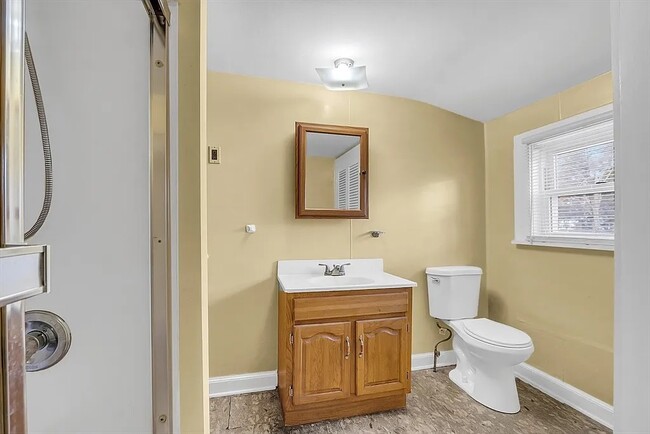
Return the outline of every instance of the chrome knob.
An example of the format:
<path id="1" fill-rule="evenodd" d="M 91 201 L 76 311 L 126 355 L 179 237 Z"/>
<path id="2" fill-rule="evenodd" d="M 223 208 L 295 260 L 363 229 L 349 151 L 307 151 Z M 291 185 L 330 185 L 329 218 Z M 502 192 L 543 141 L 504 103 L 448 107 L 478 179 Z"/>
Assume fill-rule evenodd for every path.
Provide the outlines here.
<path id="1" fill-rule="evenodd" d="M 56 364 L 66 355 L 70 348 L 72 339 L 71 332 L 66 322 L 59 316 L 49 311 L 37 310 L 33 310 L 25 313 L 26 351 L 26 369 L 29 373 L 46 369 Z"/>

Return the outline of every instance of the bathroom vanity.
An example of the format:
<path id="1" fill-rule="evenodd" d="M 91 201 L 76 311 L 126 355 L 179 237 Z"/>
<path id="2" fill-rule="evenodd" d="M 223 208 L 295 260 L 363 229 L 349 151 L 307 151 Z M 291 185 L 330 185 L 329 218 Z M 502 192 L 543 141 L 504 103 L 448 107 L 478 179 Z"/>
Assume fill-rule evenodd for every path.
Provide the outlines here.
<path id="1" fill-rule="evenodd" d="M 416 283 L 383 272 L 383 261 L 379 259 L 296 261 L 279 261 L 278 266 L 279 297 L 278 338 L 278 374 L 279 390 L 285 425 L 294 425 L 376 412 L 405 407 L 407 394 L 411 386 L 411 335 L 412 289 Z M 345 276 L 323 276 L 323 270 L 318 263 L 339 264 L 349 262 Z"/>

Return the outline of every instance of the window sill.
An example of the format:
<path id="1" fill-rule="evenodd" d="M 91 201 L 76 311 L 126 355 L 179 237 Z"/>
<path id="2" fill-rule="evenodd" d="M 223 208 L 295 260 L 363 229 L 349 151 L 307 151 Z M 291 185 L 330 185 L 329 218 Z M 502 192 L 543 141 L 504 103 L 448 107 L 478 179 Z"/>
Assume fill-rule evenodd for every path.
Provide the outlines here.
<path id="1" fill-rule="evenodd" d="M 601 244 L 593 242 L 575 243 L 563 243 L 560 241 L 535 241 L 533 242 L 525 240 L 514 240 L 510 243 L 516 245 L 538 247 L 545 247 L 562 248 L 591 250 L 610 251 L 614 252 L 614 246 L 611 244 Z"/>

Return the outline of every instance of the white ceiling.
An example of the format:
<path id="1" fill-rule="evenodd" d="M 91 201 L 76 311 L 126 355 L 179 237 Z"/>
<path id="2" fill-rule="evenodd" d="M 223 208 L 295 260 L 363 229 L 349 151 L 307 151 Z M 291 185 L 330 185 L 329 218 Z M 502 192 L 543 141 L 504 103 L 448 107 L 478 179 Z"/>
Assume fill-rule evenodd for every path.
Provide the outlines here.
<path id="1" fill-rule="evenodd" d="M 329 66 L 337 57 L 350 57 L 359 65 L 366 65 L 370 92 L 404 97 L 426 102 L 480 121 L 487 121 L 589 79 L 610 69 L 609 1 L 603 0 L 454 0 L 435 1 L 307 0 L 280 1 L 260 0 L 208 0 L 208 66 L 209 70 L 309 83 L 319 83 L 315 67 Z"/>
<path id="2" fill-rule="evenodd" d="M 307 152 L 308 156 L 319 157 L 337 158 L 360 143 L 360 139 L 359 136 L 340 135 L 324 133 L 318 133 L 308 132 L 306 137 L 307 145 Z"/>

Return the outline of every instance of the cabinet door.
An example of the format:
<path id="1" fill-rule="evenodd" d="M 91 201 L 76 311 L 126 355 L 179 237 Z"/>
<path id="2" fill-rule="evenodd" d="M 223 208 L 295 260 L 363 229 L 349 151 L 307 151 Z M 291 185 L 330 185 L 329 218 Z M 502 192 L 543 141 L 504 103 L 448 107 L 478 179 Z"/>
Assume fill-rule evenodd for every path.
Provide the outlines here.
<path id="1" fill-rule="evenodd" d="M 295 405 L 326 401 L 346 398 L 350 396 L 351 384 L 351 363 L 350 346 L 351 322 L 337 322 L 320 324 L 300 325 L 294 327 L 294 359 L 293 384 L 294 392 L 293 401 Z"/>
<path id="2" fill-rule="evenodd" d="M 407 328 L 408 322 L 406 317 L 358 321 L 356 321 L 357 337 L 357 350 L 356 391 L 357 395 L 362 395 L 408 389 L 408 377 L 410 369 L 409 336 Z"/>

